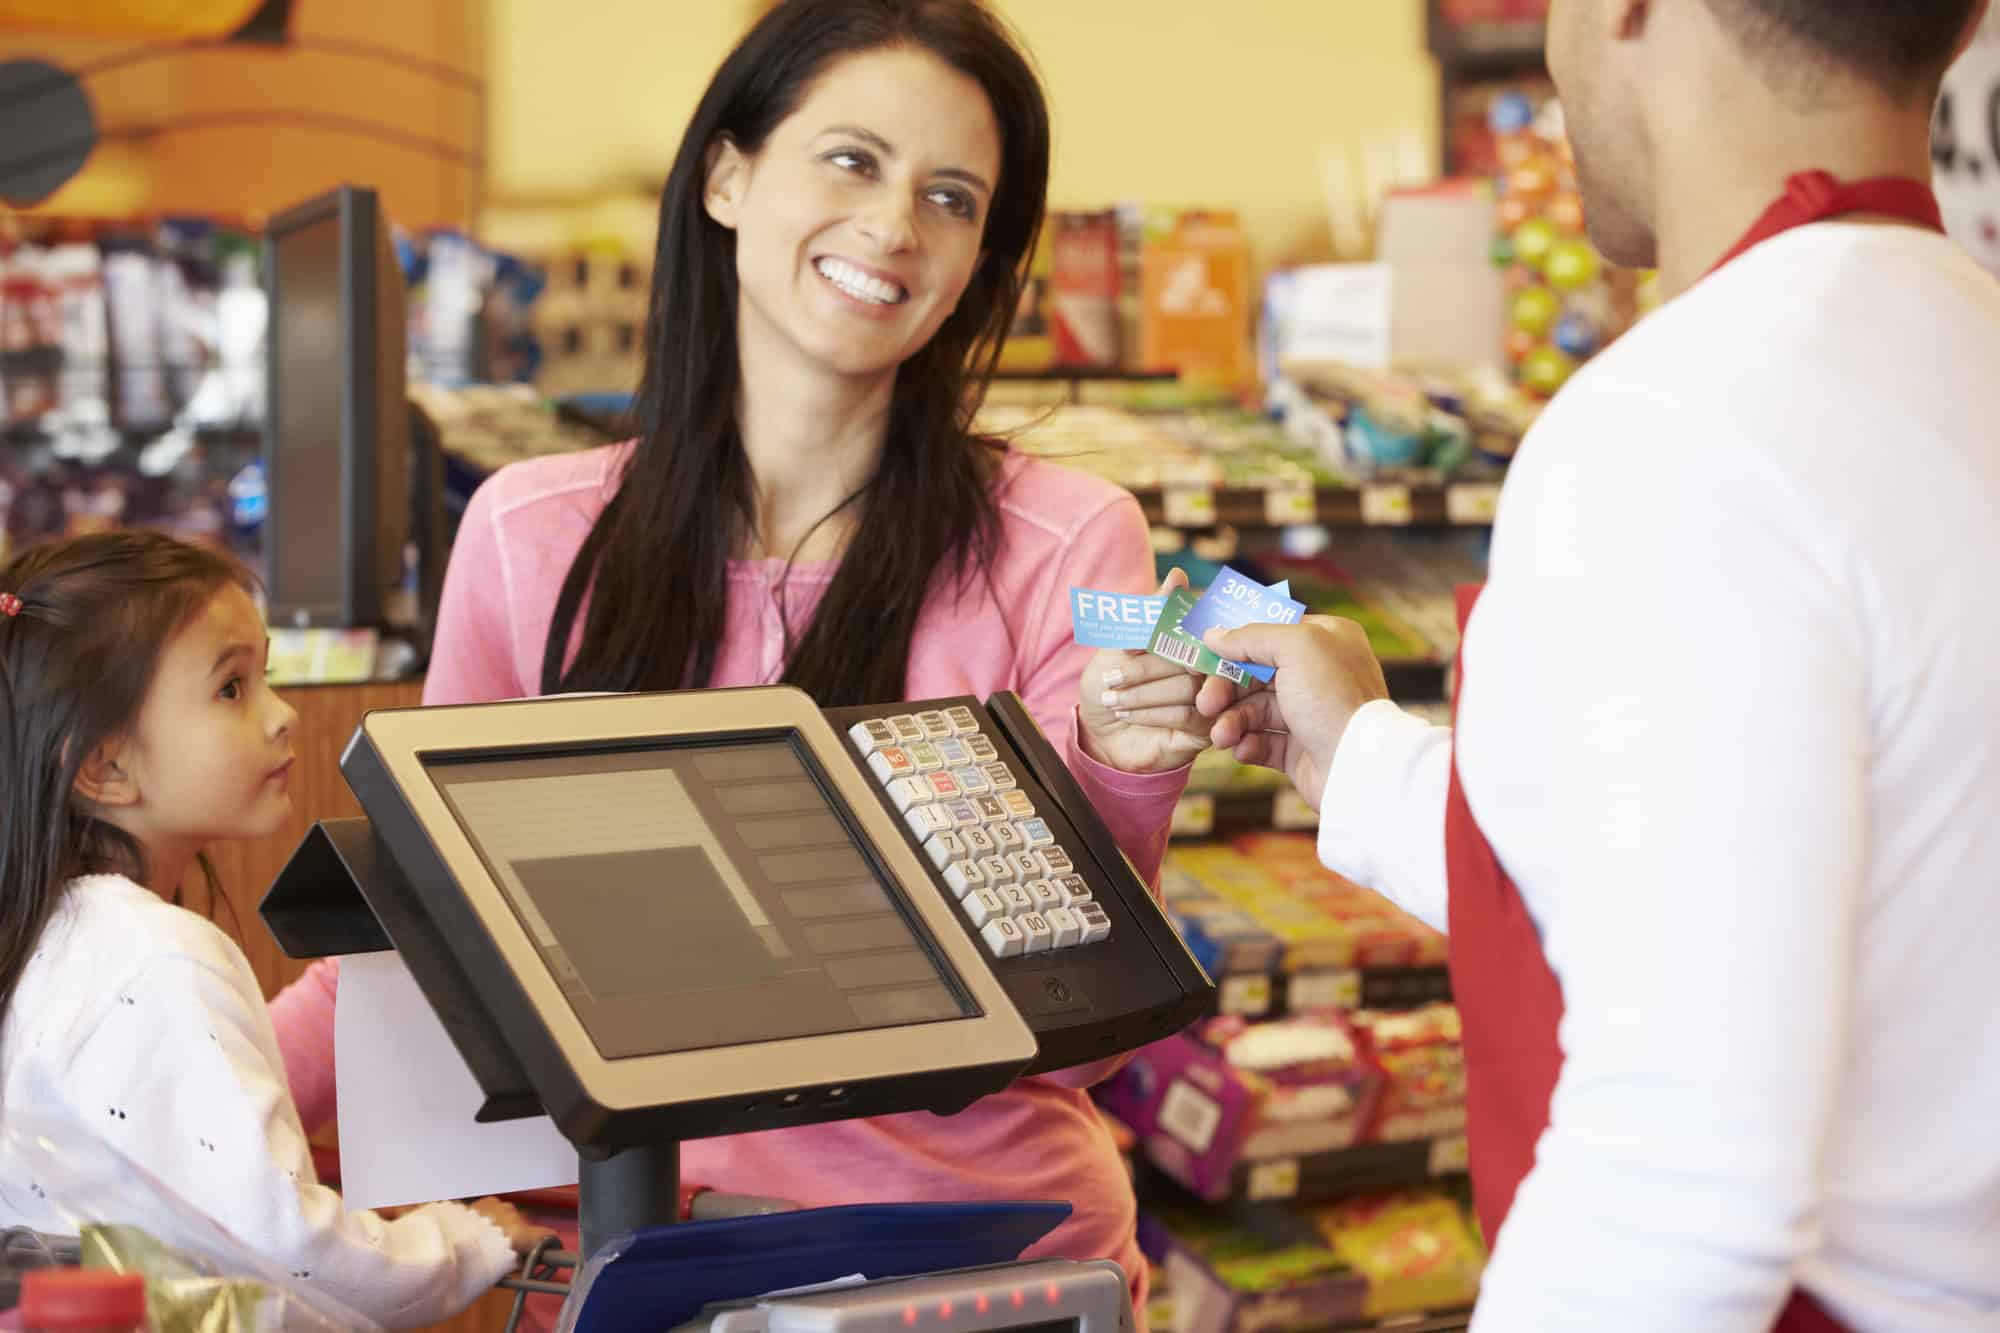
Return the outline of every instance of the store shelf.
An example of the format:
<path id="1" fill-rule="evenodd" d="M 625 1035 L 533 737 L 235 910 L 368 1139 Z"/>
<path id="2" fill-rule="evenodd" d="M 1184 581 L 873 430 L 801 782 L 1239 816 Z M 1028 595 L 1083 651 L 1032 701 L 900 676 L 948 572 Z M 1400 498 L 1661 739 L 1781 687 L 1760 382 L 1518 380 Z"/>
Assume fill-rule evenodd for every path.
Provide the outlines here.
<path id="1" fill-rule="evenodd" d="M 1307 1156 L 1238 1163 L 1232 1171 L 1229 1198 L 1216 1206 L 1237 1210 L 1272 1204 L 1311 1204 L 1332 1202 L 1362 1193 L 1416 1187 L 1437 1182 L 1462 1180 L 1466 1174 L 1467 1148 L 1463 1132 L 1400 1143 L 1372 1144 Z M 1140 1201 L 1191 1198 L 1185 1187 L 1140 1152 L 1133 1157 L 1135 1185 Z"/>
<path id="2" fill-rule="evenodd" d="M 1151 524 L 1199 531 L 1224 526 L 1239 528 L 1272 528 L 1308 524 L 1342 527 L 1398 528 L 1483 527 L 1492 524 L 1501 490 L 1497 480 L 1452 482 L 1381 482 L 1352 487 L 1322 487 L 1314 489 L 1215 488 L 1184 486 L 1142 488 L 1133 490 Z"/>
<path id="3" fill-rule="evenodd" d="M 1217 1013 L 1261 1020 L 1281 1019 L 1296 1008 L 1385 1009 L 1408 1009 L 1452 999 L 1448 969 L 1443 966 L 1321 969 L 1297 973 L 1250 973 L 1217 977 Z"/>
<path id="4" fill-rule="evenodd" d="M 1389 1144 L 1372 1144 L 1335 1152 L 1238 1164 L 1231 1176 L 1231 1197 L 1255 1202 L 1327 1202 L 1366 1192 L 1411 1187 L 1464 1176 L 1466 1168 L 1466 1140 L 1462 1133 L 1431 1139 Z"/>

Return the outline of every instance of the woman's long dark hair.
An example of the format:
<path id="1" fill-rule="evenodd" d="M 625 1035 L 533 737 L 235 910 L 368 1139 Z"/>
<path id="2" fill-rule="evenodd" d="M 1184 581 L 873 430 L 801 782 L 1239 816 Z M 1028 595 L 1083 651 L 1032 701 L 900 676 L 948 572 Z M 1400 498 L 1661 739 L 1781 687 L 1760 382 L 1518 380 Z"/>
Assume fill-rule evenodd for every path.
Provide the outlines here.
<path id="1" fill-rule="evenodd" d="M 977 0 L 783 0 L 758 23 L 721 65 L 686 131 L 662 196 L 643 379 L 635 408 L 640 440 L 617 490 L 582 545 L 561 589 L 544 649 L 542 691 L 699 688 L 710 681 L 727 608 L 727 562 L 755 521 L 753 481 L 738 429 L 737 285 L 733 233 L 710 219 L 702 204 L 709 148 L 725 139 L 754 155 L 832 61 L 850 55 L 894 46 L 925 50 L 983 87 L 1001 131 L 1002 164 L 983 238 L 984 256 L 955 312 L 896 376 L 880 467 L 848 503 L 857 508 L 857 530 L 805 634 L 788 648 L 783 677 L 828 707 L 903 698 L 912 632 L 927 595 L 947 577 L 963 592 L 972 573 L 988 571 L 1000 534 L 994 487 L 1000 451 L 970 434 L 971 419 L 998 357 L 1024 281 L 1025 262 L 1041 224 L 1049 165 L 1049 117 L 1038 78 L 999 20 Z M 586 596 L 589 604 L 574 660 L 564 662 Z"/>
<path id="2" fill-rule="evenodd" d="M 91 873 L 121 873 L 143 882 L 147 872 L 143 850 L 129 834 L 92 814 L 75 792 L 79 771 L 96 749 L 133 727 L 164 650 L 176 632 L 226 585 L 254 588 L 248 572 L 227 556 L 144 531 L 128 529 L 33 546 L 0 568 L 0 593 L 20 600 L 14 614 L 0 614 L 0 839 L 0 1019 L 4 1021 L 25 968 L 70 879 Z"/>

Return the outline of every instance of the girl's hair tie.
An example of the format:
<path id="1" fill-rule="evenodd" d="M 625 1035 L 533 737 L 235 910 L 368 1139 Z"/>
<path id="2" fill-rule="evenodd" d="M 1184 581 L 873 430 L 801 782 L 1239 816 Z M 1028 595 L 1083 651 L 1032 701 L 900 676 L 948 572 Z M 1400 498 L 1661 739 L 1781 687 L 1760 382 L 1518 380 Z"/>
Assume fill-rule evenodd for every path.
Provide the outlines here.
<path id="1" fill-rule="evenodd" d="M 10 592 L 0 592 L 0 615 L 11 618 L 17 616 L 23 608 L 23 603 L 18 596 Z"/>

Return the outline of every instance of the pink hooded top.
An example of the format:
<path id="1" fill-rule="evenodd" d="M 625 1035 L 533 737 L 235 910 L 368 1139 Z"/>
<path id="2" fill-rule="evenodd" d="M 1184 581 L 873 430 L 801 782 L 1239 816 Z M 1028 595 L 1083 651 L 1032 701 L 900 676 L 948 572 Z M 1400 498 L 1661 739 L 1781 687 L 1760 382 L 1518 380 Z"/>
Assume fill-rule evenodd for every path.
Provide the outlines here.
<path id="1" fill-rule="evenodd" d="M 1080 676 L 1091 652 L 1073 642 L 1067 596 L 1072 586 L 1148 594 L 1156 588 L 1147 526 L 1137 502 L 1121 489 L 1073 470 L 1009 454 L 996 486 L 1003 526 L 989 585 L 972 579 L 961 594 L 941 578 L 913 634 L 906 686 L 908 699 L 1016 691 L 1059 750 L 1140 876 L 1155 883 L 1186 770 L 1139 777 L 1098 765 L 1078 747 L 1075 705 Z M 1113 1259 L 1125 1266 L 1142 1313 L 1146 1270 L 1136 1245 L 1133 1193 L 1110 1136 L 1082 1090 L 1114 1066 L 1102 1063 L 1020 1081 L 954 1117 L 915 1113 L 688 1142 L 683 1149 L 683 1178 L 729 1192 L 794 1199 L 807 1206 L 879 1201 L 1053 1199 L 1071 1202 L 1075 1214 L 1030 1254 Z M 480 702 L 538 694 L 544 645 L 560 587 L 585 536 L 617 485 L 630 444 L 515 463 L 500 470 L 473 495 L 458 534 L 446 578 L 425 704 Z M 727 687 L 774 682 L 782 672 L 786 614 L 796 631 L 807 623 L 836 566 L 796 564 L 780 598 L 781 560 L 731 563 L 728 612 L 711 684 Z M 338 967 L 331 961 L 318 965 L 273 1002 L 272 1014 L 294 1094 L 308 1127 L 330 1120 L 334 1109 L 333 1002 Z"/>

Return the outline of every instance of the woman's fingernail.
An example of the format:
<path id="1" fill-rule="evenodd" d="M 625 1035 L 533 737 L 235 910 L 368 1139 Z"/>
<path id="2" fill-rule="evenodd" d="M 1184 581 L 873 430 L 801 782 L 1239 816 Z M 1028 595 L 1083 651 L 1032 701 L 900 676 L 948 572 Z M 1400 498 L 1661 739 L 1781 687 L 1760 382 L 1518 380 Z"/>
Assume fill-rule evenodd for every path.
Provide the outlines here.
<path id="1" fill-rule="evenodd" d="M 1119 701 L 1118 693 L 1112 689 L 1106 689 L 1101 693 L 1100 700 L 1104 707 L 1115 710 Z"/>
<path id="2" fill-rule="evenodd" d="M 1131 716 L 1130 712 L 1125 710 L 1114 710 L 1114 717 L 1120 721 L 1128 721 Z"/>
<path id="3" fill-rule="evenodd" d="M 1114 668 L 1106 670 L 1103 674 L 1103 684 L 1107 690 L 1113 689 L 1122 684 L 1125 677 L 1122 670 Z"/>

